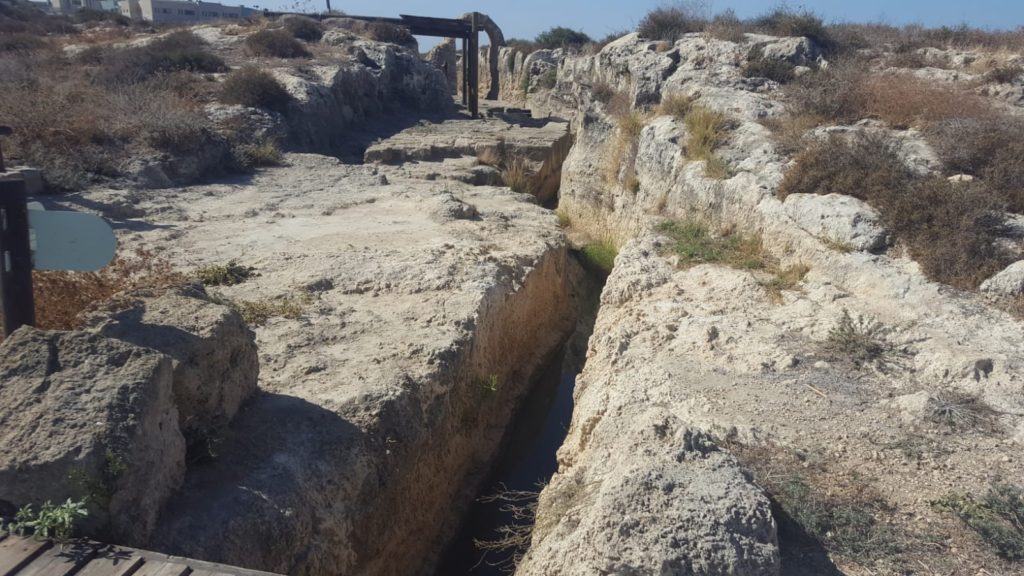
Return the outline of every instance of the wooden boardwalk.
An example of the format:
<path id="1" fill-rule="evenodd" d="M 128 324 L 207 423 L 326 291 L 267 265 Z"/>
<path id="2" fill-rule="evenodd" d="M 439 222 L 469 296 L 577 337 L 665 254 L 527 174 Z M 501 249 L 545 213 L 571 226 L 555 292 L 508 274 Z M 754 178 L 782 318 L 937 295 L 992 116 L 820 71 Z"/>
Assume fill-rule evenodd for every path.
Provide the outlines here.
<path id="1" fill-rule="evenodd" d="M 101 544 L 89 541 L 75 541 L 62 547 L 49 541 L 41 541 L 0 533 L 0 576 L 276 576 L 269 573 L 192 560 L 134 549 Z"/>

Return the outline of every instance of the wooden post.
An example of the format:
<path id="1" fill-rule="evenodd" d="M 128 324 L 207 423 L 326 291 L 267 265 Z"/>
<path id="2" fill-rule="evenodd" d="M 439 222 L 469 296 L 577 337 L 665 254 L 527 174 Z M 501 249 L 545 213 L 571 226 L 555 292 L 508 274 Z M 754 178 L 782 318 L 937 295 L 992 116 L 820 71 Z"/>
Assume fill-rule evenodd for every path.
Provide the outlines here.
<path id="1" fill-rule="evenodd" d="M 469 48 L 468 50 L 469 38 L 462 38 L 462 45 L 463 50 L 462 59 L 462 101 L 463 105 L 468 105 L 469 99 L 469 92 L 468 88 L 469 84 L 469 64 L 468 60 Z"/>
<path id="2" fill-rule="evenodd" d="M 24 179 L 0 180 L 0 298 L 4 319 L 4 330 L 7 336 L 22 325 L 35 325 L 35 314 L 32 281 L 32 265 L 25 184 Z"/>
<path id="3" fill-rule="evenodd" d="M 479 85 L 479 44 L 478 31 L 476 18 L 477 12 L 471 13 L 471 30 L 469 44 L 469 113 L 472 118 L 478 117 L 478 107 L 479 101 L 478 97 Z"/>

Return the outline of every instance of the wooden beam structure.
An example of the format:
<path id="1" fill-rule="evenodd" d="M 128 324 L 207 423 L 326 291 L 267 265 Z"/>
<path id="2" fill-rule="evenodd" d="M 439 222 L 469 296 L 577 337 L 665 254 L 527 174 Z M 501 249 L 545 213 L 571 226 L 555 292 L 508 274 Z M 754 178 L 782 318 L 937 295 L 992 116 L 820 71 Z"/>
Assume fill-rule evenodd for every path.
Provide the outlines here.
<path id="1" fill-rule="evenodd" d="M 476 118 L 479 114 L 479 30 L 476 13 L 468 14 L 467 19 L 453 19 L 405 15 L 395 18 L 350 15 L 318 14 L 303 14 L 301 15 L 322 20 L 335 17 L 361 21 L 385 23 L 406 28 L 414 35 L 461 39 L 463 52 L 462 64 L 463 68 L 463 104 L 467 106 L 470 116 Z M 275 12 L 264 12 L 269 16 L 283 16 L 291 13 Z"/>

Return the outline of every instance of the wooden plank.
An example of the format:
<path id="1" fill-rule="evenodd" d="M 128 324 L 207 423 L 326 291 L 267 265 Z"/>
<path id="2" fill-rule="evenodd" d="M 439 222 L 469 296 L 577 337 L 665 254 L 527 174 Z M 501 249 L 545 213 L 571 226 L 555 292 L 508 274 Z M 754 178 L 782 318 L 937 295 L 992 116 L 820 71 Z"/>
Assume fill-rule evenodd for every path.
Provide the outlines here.
<path id="1" fill-rule="evenodd" d="M 41 542 L 28 538 L 12 536 L 0 542 L 0 575 L 7 576 L 12 576 L 30 562 L 52 546 L 51 541 Z"/>
<path id="2" fill-rule="evenodd" d="M 74 572 L 89 562 L 96 554 L 96 548 L 92 546 L 74 543 L 63 547 L 55 546 L 46 551 L 18 572 L 16 576 L 65 576 Z"/>
<path id="3" fill-rule="evenodd" d="M 133 551 L 129 549 L 110 547 L 97 549 L 97 555 L 80 571 L 74 576 L 131 576 L 143 564 L 144 559 Z"/>
<path id="4" fill-rule="evenodd" d="M 157 560 L 147 560 L 139 570 L 132 575 L 135 576 L 187 576 L 190 571 L 189 567 L 183 564 L 170 563 Z"/>

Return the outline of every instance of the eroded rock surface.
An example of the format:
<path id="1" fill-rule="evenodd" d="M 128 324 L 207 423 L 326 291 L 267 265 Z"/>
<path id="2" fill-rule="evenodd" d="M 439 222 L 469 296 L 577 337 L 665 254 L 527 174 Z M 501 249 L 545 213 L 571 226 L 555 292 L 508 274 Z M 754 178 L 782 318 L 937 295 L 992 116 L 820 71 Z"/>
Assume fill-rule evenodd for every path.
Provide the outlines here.
<path id="1" fill-rule="evenodd" d="M 98 335 L 79 332 L 42 331 L 26 327 L 14 332 L 0 347 L 0 500 L 16 508 L 32 503 L 37 511 L 44 500 L 59 504 L 70 498 L 88 497 L 94 514 L 89 520 L 96 530 L 107 530 L 122 542 L 139 545 L 147 540 L 167 499 L 180 487 L 185 471 L 185 442 L 178 428 L 178 414 L 173 401 L 171 360 L 158 352 Z"/>

